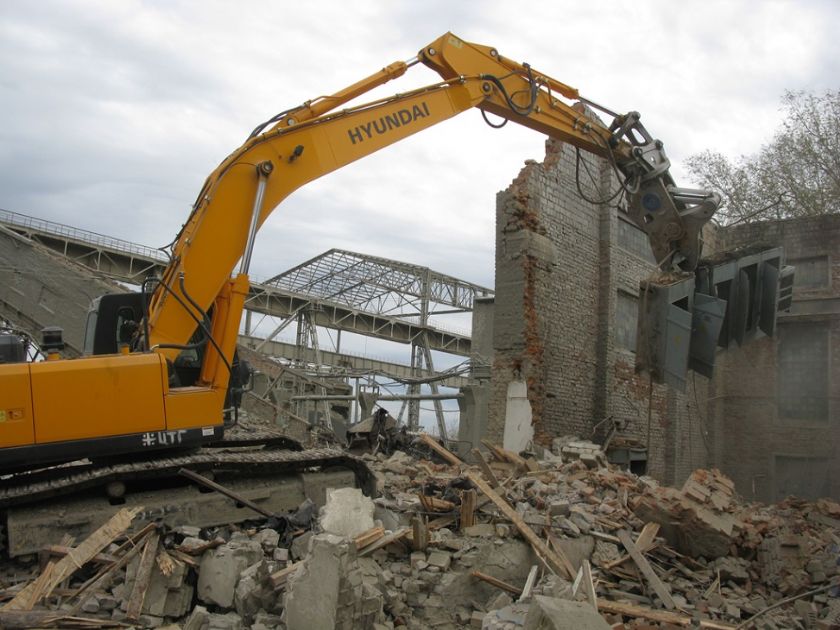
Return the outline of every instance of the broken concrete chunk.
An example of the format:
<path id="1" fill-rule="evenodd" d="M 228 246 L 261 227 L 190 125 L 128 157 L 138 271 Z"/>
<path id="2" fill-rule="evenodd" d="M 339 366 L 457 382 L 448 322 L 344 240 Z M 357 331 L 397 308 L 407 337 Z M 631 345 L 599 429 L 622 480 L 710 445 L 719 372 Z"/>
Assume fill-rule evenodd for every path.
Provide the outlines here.
<path id="1" fill-rule="evenodd" d="M 418 564 L 423 563 L 425 564 L 427 559 L 426 557 L 426 553 L 422 551 L 416 551 L 411 553 L 410 558 L 410 563 L 412 568 L 418 568 Z"/>
<path id="2" fill-rule="evenodd" d="M 353 538 L 375 526 L 373 518 L 375 507 L 373 501 L 356 488 L 343 488 L 327 492 L 326 505 L 321 509 L 320 524 L 324 532 L 349 538 Z"/>
<path id="3" fill-rule="evenodd" d="M 610 630 L 610 626 L 589 603 L 578 602 L 540 596 L 536 596 L 531 603 L 524 625 L 525 630 Z"/>
<path id="4" fill-rule="evenodd" d="M 477 524 L 464 528 L 463 533 L 467 536 L 487 538 L 493 537 L 496 533 L 496 527 L 492 524 Z"/>
<path id="5" fill-rule="evenodd" d="M 514 628 L 523 627 L 529 610 L 530 604 L 524 603 L 514 603 L 497 610 L 490 611 L 483 617 L 482 628 L 486 630 L 505 630 L 508 628 Z"/>
<path id="6" fill-rule="evenodd" d="M 552 516 L 569 516 L 570 512 L 570 505 L 569 501 L 562 500 L 560 501 L 554 501 L 549 504 L 549 514 Z"/>
<path id="7" fill-rule="evenodd" d="M 284 621 L 289 629 L 302 628 L 317 630 L 330 630 L 334 628 L 369 628 L 382 609 L 382 597 L 374 587 L 363 583 L 361 571 L 357 562 L 355 544 L 346 538 L 330 534 L 319 534 L 312 538 L 310 552 L 301 569 L 288 579 L 284 607 Z"/>
<path id="8" fill-rule="evenodd" d="M 280 536 L 277 531 L 269 528 L 261 530 L 254 536 L 254 540 L 259 543 L 260 543 L 263 549 L 266 554 L 272 554 L 278 545 Z"/>
<path id="9" fill-rule="evenodd" d="M 207 626 L 207 630 L 245 630 L 245 626 L 241 618 L 236 614 L 231 612 L 226 614 L 209 614 L 208 617 L 209 625 Z"/>
<path id="10" fill-rule="evenodd" d="M 174 529 L 174 533 L 181 535 L 187 538 L 199 538 L 201 530 L 199 527 L 187 525 L 180 525 Z"/>
<path id="11" fill-rule="evenodd" d="M 432 551 L 429 555 L 427 562 L 433 567 L 436 567 L 443 571 L 445 571 L 449 569 L 451 562 L 451 554 L 443 551 Z"/>
<path id="12" fill-rule="evenodd" d="M 235 588 L 241 572 L 263 558 L 263 548 L 258 542 L 248 539 L 229 542 L 203 555 L 199 573 L 198 586 L 198 597 L 203 602 L 229 608 L 233 607 Z"/>
<path id="13" fill-rule="evenodd" d="M 183 626 L 183 630 L 206 630 L 209 626 L 209 614 L 206 608 L 197 604 Z"/>
<path id="14" fill-rule="evenodd" d="M 290 548 L 290 552 L 293 560 L 302 560 L 308 553 L 310 539 L 312 538 L 313 534 L 310 530 L 295 538 L 292 543 Z"/>

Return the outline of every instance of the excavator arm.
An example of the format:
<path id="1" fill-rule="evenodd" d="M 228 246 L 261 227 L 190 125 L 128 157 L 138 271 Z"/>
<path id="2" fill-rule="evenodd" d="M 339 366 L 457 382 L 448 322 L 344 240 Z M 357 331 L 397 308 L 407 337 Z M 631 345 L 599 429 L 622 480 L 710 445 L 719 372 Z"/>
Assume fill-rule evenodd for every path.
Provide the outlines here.
<path id="1" fill-rule="evenodd" d="M 581 97 L 577 90 L 529 67 L 502 57 L 495 49 L 468 43 L 448 33 L 422 49 L 413 60 L 393 64 L 335 94 L 321 97 L 279 114 L 260 127 L 208 177 L 173 248 L 172 259 L 150 300 L 147 345 L 173 360 L 189 342 L 200 322 L 215 346 L 205 358 L 200 383 L 221 385 L 228 375 L 219 365 L 219 352 L 226 362 L 232 356 L 247 287 L 247 276 L 255 234 L 264 221 L 286 197 L 306 183 L 474 107 L 548 135 L 610 160 L 620 175 L 628 200 L 628 216 L 648 234 L 655 256 L 665 270 L 678 264 L 689 271 L 696 266 L 701 249 L 700 230 L 718 206 L 715 194 L 676 188 L 668 172 L 669 164 L 659 141 L 652 139 L 633 112 L 622 117 Z M 351 100 L 400 75 L 419 62 L 439 73 L 441 82 L 362 105 L 341 108 Z M 598 109 L 614 117 L 610 127 L 601 123 L 588 108 Z M 231 276 L 239 261 L 238 274 Z"/>
<path id="2" fill-rule="evenodd" d="M 681 384 L 690 359 L 694 368 L 709 374 L 717 345 L 746 341 L 760 330 L 772 335 L 776 306 L 789 303 L 792 278 L 777 250 L 699 265 L 702 229 L 720 202 L 715 194 L 675 187 L 662 144 L 645 131 L 636 112 L 620 115 L 580 96 L 577 90 L 530 67 L 502 57 L 495 49 L 468 43 L 448 33 L 419 51 L 413 60 L 396 63 L 332 95 L 317 98 L 279 114 L 257 127 L 209 176 L 172 248 L 171 260 L 161 277 L 146 283 L 140 294 L 102 296 L 91 310 L 87 329 L 92 331 L 90 356 L 70 361 L 59 360 L 60 336 L 44 346 L 48 361 L 0 365 L 0 470 L 94 456 L 186 447 L 222 438 L 225 408 L 235 407 L 236 383 L 245 379 L 234 358 L 240 320 L 249 288 L 248 271 L 257 231 L 274 209 L 294 191 L 309 182 L 472 108 L 525 126 L 609 160 L 618 175 L 629 218 L 647 234 L 656 259 L 672 281 L 642 287 L 638 358 L 656 379 Z M 440 75 L 437 83 L 357 106 L 350 102 L 422 63 Z M 597 110 L 613 119 L 605 125 L 594 115 Z"/>

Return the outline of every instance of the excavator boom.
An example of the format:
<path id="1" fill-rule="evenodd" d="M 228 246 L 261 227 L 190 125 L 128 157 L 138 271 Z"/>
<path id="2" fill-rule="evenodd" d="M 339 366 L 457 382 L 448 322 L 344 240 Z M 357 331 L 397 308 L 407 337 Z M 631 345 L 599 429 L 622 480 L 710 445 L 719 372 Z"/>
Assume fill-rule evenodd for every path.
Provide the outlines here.
<path id="1" fill-rule="evenodd" d="M 58 360 L 0 365 L 0 446 L 4 465 L 31 466 L 102 454 L 119 454 L 188 447 L 222 438 L 225 408 L 235 407 L 236 392 L 246 378 L 234 357 L 241 316 L 249 288 L 248 273 L 256 234 L 271 213 L 295 190 L 318 178 L 472 108 L 524 126 L 609 160 L 617 174 L 628 217 L 647 235 L 660 268 L 682 278 L 698 266 L 702 246 L 701 231 L 716 210 L 720 199 L 711 192 L 677 188 L 669 173 L 670 164 L 661 143 L 647 132 L 635 111 L 619 115 L 581 96 L 577 90 L 525 64 L 506 59 L 494 48 L 472 44 L 448 33 L 421 49 L 413 60 L 392 64 L 334 94 L 315 98 L 274 116 L 260 126 L 208 176 L 173 246 L 169 266 L 138 295 L 100 300 L 92 321 L 94 356 L 71 361 Z M 783 271 L 779 257 L 768 262 L 777 276 L 741 270 L 728 281 L 721 270 L 707 268 L 702 285 L 714 294 L 723 286 L 731 292 L 737 279 L 748 302 L 758 286 L 765 297 Z M 436 72 L 441 79 L 433 84 L 363 104 L 353 104 L 358 97 L 422 64 Z M 654 299 L 645 300 L 652 322 L 661 311 Z M 673 318 L 667 313 L 657 337 L 665 339 Z M 743 322 L 755 320 L 756 309 L 745 307 Z M 680 308 L 690 301 L 671 291 Z M 601 123 L 595 112 L 612 118 L 608 124 Z M 58 359 L 59 339 L 49 359 Z"/>

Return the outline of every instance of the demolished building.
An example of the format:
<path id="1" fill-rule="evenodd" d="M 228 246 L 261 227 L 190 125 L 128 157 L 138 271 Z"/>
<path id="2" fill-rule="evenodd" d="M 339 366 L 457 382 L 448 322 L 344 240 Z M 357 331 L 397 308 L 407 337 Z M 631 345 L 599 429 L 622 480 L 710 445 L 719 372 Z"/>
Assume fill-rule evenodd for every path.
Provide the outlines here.
<path id="1" fill-rule="evenodd" d="M 473 344 L 493 361 L 493 376 L 488 398 L 487 436 L 503 443 L 514 425 L 544 445 L 557 436 L 572 434 L 603 441 L 615 424 L 626 441 L 615 442 L 616 460 L 643 470 L 667 484 L 680 485 L 695 468 L 716 466 L 734 478 L 738 492 L 757 500 L 774 501 L 792 493 L 807 497 L 840 496 L 838 434 L 832 422 L 838 418 L 840 290 L 840 216 L 828 215 L 725 227 L 709 226 L 704 233 L 707 253 L 758 243 L 784 247 L 789 264 L 798 265 L 791 312 L 779 314 L 779 336 L 755 340 L 737 351 L 719 353 L 714 379 L 691 373 L 683 391 L 659 385 L 634 369 L 639 283 L 657 269 L 644 234 L 613 205 L 588 202 L 609 197 L 618 185 L 608 161 L 577 154 L 572 146 L 548 140 L 544 162 L 529 161 L 514 182 L 497 197 L 496 290 L 491 326 L 483 323 L 484 341 Z M 509 418 L 509 412 L 518 406 L 531 422 Z"/>

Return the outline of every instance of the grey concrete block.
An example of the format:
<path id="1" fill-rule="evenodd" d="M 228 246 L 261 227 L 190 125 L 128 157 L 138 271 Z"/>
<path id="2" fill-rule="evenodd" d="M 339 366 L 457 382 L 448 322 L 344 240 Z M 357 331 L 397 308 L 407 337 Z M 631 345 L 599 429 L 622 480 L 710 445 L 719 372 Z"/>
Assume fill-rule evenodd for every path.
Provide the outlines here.
<path id="1" fill-rule="evenodd" d="M 525 630 L 610 630 L 610 626 L 590 604 L 540 596 L 536 596 L 532 602 L 524 623 Z"/>

